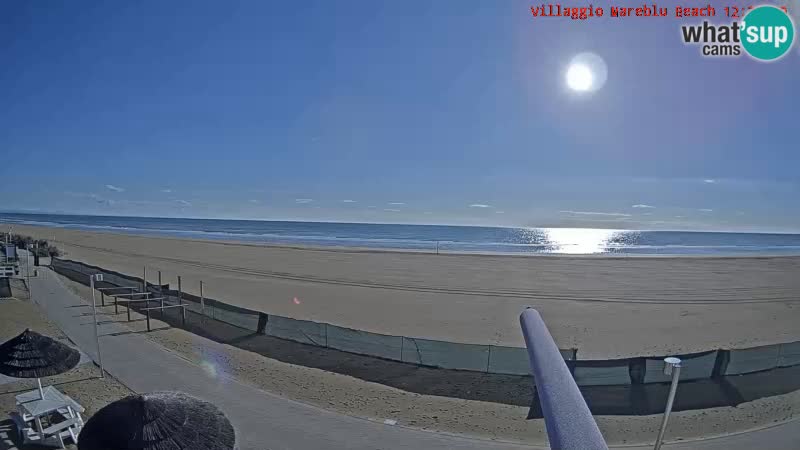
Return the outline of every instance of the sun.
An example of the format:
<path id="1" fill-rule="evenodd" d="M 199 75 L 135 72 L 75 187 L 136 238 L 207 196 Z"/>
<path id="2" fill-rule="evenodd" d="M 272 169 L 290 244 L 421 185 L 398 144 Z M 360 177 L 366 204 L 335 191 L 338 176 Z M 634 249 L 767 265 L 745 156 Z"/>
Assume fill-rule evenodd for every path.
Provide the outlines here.
<path id="1" fill-rule="evenodd" d="M 608 73 L 607 67 L 603 59 L 599 56 L 593 53 L 584 52 L 577 55 L 570 60 L 565 73 L 565 84 L 570 91 L 577 93 L 585 93 L 594 92 L 602 88 L 606 81 Z"/>
<path id="2" fill-rule="evenodd" d="M 568 87 L 572 90 L 578 92 L 584 92 L 590 90 L 594 82 L 594 75 L 589 67 L 580 63 L 574 63 L 569 66 L 566 75 L 566 82 Z"/>

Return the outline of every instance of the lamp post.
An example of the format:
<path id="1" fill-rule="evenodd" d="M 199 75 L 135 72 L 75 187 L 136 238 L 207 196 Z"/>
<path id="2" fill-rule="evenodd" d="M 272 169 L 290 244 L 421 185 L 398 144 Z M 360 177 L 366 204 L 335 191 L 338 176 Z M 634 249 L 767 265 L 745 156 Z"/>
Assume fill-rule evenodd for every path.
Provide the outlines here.
<path id="1" fill-rule="evenodd" d="M 678 384 L 681 367 L 681 360 L 676 357 L 668 357 L 664 359 L 664 375 L 672 375 L 672 380 L 662 423 L 655 445 L 654 450 L 659 450 L 662 444 L 668 421 L 669 416 L 671 412 Z"/>
<path id="2" fill-rule="evenodd" d="M 101 378 L 104 378 L 104 370 L 102 362 L 98 331 L 97 314 L 96 308 L 95 291 L 95 281 L 103 281 L 103 273 L 96 274 L 90 275 L 90 285 L 92 293 L 93 312 L 94 320 L 94 331 L 96 342 L 98 361 L 100 367 L 101 373 L 100 371 Z"/>

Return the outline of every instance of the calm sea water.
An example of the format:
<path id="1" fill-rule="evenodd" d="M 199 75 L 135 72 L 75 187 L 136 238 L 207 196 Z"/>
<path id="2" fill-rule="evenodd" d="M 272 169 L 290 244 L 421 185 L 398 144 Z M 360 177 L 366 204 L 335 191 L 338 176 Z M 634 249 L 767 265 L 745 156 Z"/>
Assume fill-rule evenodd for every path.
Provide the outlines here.
<path id="1" fill-rule="evenodd" d="M 0 223 L 42 225 L 83 230 L 117 232 L 144 235 L 159 235 L 254 242 L 330 246 L 348 246 L 395 249 L 436 250 L 438 244 L 440 251 L 569 254 L 645 254 L 668 255 L 800 254 L 800 234 L 723 233 L 711 232 L 639 231 L 592 229 L 472 227 L 462 226 L 373 224 L 165 218 L 125 217 L 1 213 Z M 0 230 L 6 231 L 6 224 Z"/>

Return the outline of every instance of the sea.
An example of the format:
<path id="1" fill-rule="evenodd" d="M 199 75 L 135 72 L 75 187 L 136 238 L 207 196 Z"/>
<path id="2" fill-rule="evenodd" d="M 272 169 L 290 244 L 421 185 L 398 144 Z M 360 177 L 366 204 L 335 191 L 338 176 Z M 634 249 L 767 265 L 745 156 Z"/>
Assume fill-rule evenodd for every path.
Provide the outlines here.
<path id="1" fill-rule="evenodd" d="M 685 255 L 800 255 L 800 234 L 668 231 L 646 231 L 579 228 L 530 228 L 429 225 L 349 223 L 245 220 L 168 218 L 43 214 L 0 213 L 0 231 L 5 232 L 16 224 L 39 225 L 69 229 L 142 235 L 165 236 L 254 243 L 338 247 L 359 247 L 381 249 L 399 249 L 440 252 L 539 254 Z"/>

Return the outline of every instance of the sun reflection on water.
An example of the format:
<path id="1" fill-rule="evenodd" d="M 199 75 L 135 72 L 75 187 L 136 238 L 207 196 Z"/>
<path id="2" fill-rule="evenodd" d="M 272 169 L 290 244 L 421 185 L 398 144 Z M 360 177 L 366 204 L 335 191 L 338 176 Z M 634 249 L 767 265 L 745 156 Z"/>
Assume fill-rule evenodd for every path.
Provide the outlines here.
<path id="1" fill-rule="evenodd" d="M 624 232 L 619 230 L 593 229 L 569 228 L 547 228 L 542 230 L 545 235 L 545 239 L 548 244 L 548 252 L 552 253 L 571 254 L 588 254 L 607 253 L 610 247 L 614 247 L 614 240 Z"/>

